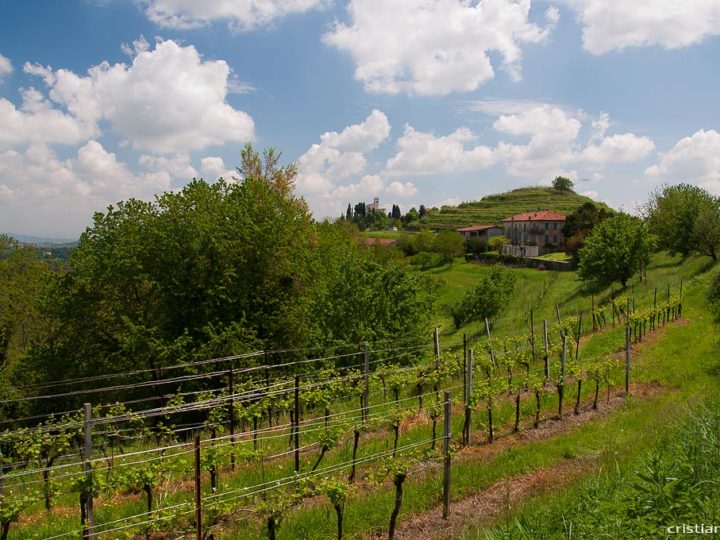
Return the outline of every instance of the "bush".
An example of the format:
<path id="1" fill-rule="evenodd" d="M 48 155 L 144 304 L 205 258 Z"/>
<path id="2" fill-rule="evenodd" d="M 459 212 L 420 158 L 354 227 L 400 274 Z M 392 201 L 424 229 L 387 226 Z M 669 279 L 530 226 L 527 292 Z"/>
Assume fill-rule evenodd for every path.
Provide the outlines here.
<path id="1" fill-rule="evenodd" d="M 512 271 L 500 265 L 495 265 L 490 271 L 478 284 L 475 288 L 468 291 L 459 303 L 448 307 L 448 312 L 453 319 L 456 329 L 460 328 L 463 324 L 473 320 L 480 320 L 493 317 L 498 314 L 507 303 L 513 288 L 516 278 Z"/>

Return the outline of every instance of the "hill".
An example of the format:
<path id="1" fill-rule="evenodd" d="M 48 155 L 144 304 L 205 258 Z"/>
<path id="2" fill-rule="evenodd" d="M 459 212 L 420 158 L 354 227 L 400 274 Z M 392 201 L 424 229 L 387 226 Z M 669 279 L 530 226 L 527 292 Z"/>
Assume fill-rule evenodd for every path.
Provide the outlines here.
<path id="1" fill-rule="evenodd" d="M 426 224 L 433 228 L 451 228 L 475 224 L 499 222 L 503 218 L 520 213 L 539 210 L 552 210 L 566 215 L 571 213 L 586 202 L 592 202 L 601 206 L 608 207 L 604 203 L 600 203 L 588 197 L 572 192 L 562 192 L 546 187 L 526 187 L 499 194 L 484 196 L 480 201 L 464 202 L 457 206 L 444 206 L 440 209 L 429 212 L 426 217 Z"/>

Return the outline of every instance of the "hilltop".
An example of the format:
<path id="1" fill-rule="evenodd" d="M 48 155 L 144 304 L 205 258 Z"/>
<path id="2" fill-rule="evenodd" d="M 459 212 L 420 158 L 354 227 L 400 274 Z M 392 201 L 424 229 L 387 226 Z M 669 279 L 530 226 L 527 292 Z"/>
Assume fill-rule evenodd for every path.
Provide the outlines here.
<path id="1" fill-rule="evenodd" d="M 513 190 L 509 192 L 485 196 L 480 201 L 464 202 L 457 206 L 444 206 L 440 209 L 429 212 L 425 218 L 426 224 L 432 228 L 452 228 L 471 224 L 492 223 L 498 222 L 503 218 L 520 213 L 539 210 L 552 210 L 566 215 L 571 213 L 586 202 L 592 202 L 597 205 L 607 207 L 604 203 L 597 202 L 590 198 L 570 191 L 561 192 L 548 187 L 527 187 Z"/>

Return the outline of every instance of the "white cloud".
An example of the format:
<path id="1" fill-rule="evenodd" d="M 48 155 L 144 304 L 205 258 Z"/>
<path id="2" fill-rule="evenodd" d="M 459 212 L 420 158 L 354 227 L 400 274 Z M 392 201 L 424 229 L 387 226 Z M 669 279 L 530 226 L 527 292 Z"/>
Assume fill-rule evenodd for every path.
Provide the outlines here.
<path id="1" fill-rule="evenodd" d="M 35 88 L 21 89 L 22 105 L 18 110 L 14 104 L 4 98 L 0 98 L 0 148 L 21 144 L 44 143 L 75 144 L 86 140 L 97 133 L 97 127 L 92 123 L 83 122 L 77 118 L 56 109 Z"/>
<path id="2" fill-rule="evenodd" d="M 0 54 L 0 82 L 2 82 L 3 78 L 13 72 L 13 67 L 11 61 L 6 57 Z"/>
<path id="3" fill-rule="evenodd" d="M 477 145 L 469 149 L 464 148 L 466 144 L 477 138 L 468 128 L 460 128 L 449 135 L 437 137 L 431 133 L 420 132 L 407 125 L 402 136 L 397 142 L 398 153 L 387 161 L 386 172 L 390 175 L 423 175 L 438 174 L 456 171 L 479 170 L 491 166 L 495 160 L 495 155 L 492 149 L 482 145 Z"/>
<path id="4" fill-rule="evenodd" d="M 341 50 L 349 52 L 355 64 L 355 78 L 363 83 L 366 90 L 373 92 L 396 93 L 404 92 L 428 95 L 443 95 L 459 91 L 473 91 L 486 81 L 494 77 L 494 69 L 489 53 L 498 53 L 502 60 L 502 68 L 515 80 L 520 78 L 521 45 L 525 43 L 539 43 L 545 40 L 556 24 L 558 17 L 558 10 L 550 7 L 545 16 L 548 26 L 543 28 L 529 21 L 530 0 L 481 0 L 477 1 L 455 0 L 437 0 L 430 2 L 423 0 L 351 0 L 347 6 L 351 25 L 339 22 L 324 37 L 325 42 Z"/>
<path id="5" fill-rule="evenodd" d="M 338 181 L 354 175 L 361 175 L 366 169 L 365 152 L 375 149 L 390 135 L 390 125 L 385 114 L 375 109 L 362 123 L 346 127 L 342 132 L 327 132 L 321 135 L 319 144 L 314 144 L 298 159 L 299 169 L 296 187 L 301 194 L 316 194 L 329 193 Z"/>
<path id="6" fill-rule="evenodd" d="M 417 195 L 418 191 L 414 184 L 410 182 L 400 183 L 402 182 L 395 181 L 388 185 L 386 189 L 386 193 L 399 197 L 409 197 Z"/>
<path id="7" fill-rule="evenodd" d="M 233 29 L 240 31 L 266 25 L 272 21 L 290 14 L 308 11 L 326 4 L 326 0 L 233 0 L 211 1 L 179 0 L 146 0 L 146 15 L 153 22 L 163 27 L 177 29 L 186 29 L 197 28 L 215 21 L 227 21 Z"/>
<path id="8" fill-rule="evenodd" d="M 158 172 L 165 172 L 173 177 L 184 181 L 188 181 L 197 176 L 197 170 L 191 165 L 190 157 L 186 154 L 177 154 L 167 157 L 142 154 L 139 158 L 139 164 L 147 170 Z"/>
<path id="9" fill-rule="evenodd" d="M 658 163 L 647 168 L 645 172 L 646 179 L 653 181 L 660 181 L 672 183 L 685 182 L 696 184 L 720 196 L 720 133 L 714 130 L 700 130 L 690 136 L 682 139 L 675 144 L 672 149 L 663 155 Z"/>
<path id="10" fill-rule="evenodd" d="M 112 153 L 106 151 L 100 143 L 91 140 L 79 149 L 75 157 L 67 160 L 60 160 L 52 150 L 41 144 L 31 145 L 24 153 L 13 150 L 0 153 L 0 230 L 17 230 L 19 224 L 23 224 L 23 233 L 45 235 L 51 230 L 56 236 L 73 237 L 89 224 L 94 212 L 120 200 L 132 197 L 149 199 L 156 193 L 166 190 L 170 187 L 170 175 L 166 172 L 149 172 L 135 175 Z"/>
<path id="11" fill-rule="evenodd" d="M 63 69 L 55 71 L 36 65 L 26 64 L 25 71 L 42 77 L 50 89 L 50 98 L 81 121 L 94 125 L 106 119 L 114 131 L 130 142 L 134 148 L 159 153 L 174 153 L 200 149 L 229 142 L 247 142 L 253 138 L 254 124 L 250 116 L 226 103 L 230 70 L 226 62 L 219 60 L 204 60 L 193 46 L 183 47 L 170 40 L 157 43 L 153 51 L 135 43 L 135 54 L 131 65 L 102 63 L 89 69 L 85 77 Z"/>
<path id="12" fill-rule="evenodd" d="M 221 157 L 213 156 L 208 156 L 201 159 L 201 166 L 200 166 L 202 175 L 206 180 L 213 181 L 221 177 L 227 180 L 231 180 L 239 174 L 236 171 L 227 169 L 223 160 Z"/>
<path id="13" fill-rule="evenodd" d="M 599 195 L 597 191 L 593 190 L 589 190 L 581 193 L 581 195 L 588 197 L 592 199 L 597 200 L 597 199 Z"/>
<path id="14" fill-rule="evenodd" d="M 516 114 L 500 116 L 493 124 L 494 129 L 501 133 L 516 136 L 530 136 L 528 144 L 516 144 L 501 142 L 498 146 L 497 152 L 501 158 L 507 161 L 508 172 L 514 176 L 538 178 L 548 178 L 559 172 L 560 168 L 574 157 L 575 142 L 582 126 L 581 121 L 557 107 L 548 105 L 544 105 Z"/>
<path id="15" fill-rule="evenodd" d="M 594 54 L 602 54 L 615 50 L 622 50 L 626 48 L 657 45 L 670 49 L 684 47 L 699 43 L 707 37 L 720 34 L 720 0 L 645 0 L 638 2 L 623 0 L 575 0 L 573 3 L 578 12 L 583 26 L 582 40 L 584 48 Z"/>
<path id="16" fill-rule="evenodd" d="M 618 163 L 625 162 L 636 161 L 644 158 L 654 150 L 655 145 L 651 139 L 647 137 L 639 137 L 631 133 L 624 133 L 605 137 L 596 145 L 590 145 L 583 150 L 581 157 L 583 161 L 596 164 L 602 164 L 610 162 Z"/>

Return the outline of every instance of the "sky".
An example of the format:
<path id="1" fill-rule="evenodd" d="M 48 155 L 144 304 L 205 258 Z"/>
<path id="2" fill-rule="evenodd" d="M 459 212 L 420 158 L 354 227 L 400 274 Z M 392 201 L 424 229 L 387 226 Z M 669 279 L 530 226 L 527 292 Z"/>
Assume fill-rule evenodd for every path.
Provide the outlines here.
<path id="1" fill-rule="evenodd" d="M 92 214 L 129 197 L 150 200 L 158 193 L 179 189 L 193 177 L 211 180 L 236 177 L 241 147 L 250 141 L 258 151 L 271 146 L 283 152 L 284 163 L 299 163 L 296 193 L 306 198 L 316 219 L 339 216 L 349 204 L 379 197 L 383 207 L 441 206 L 530 185 L 547 185 L 559 174 L 573 179 L 577 191 L 632 213 L 660 185 L 687 181 L 720 196 L 720 0 L 373 0 L 0 0 L 0 232 L 73 239 L 92 223 Z"/>

